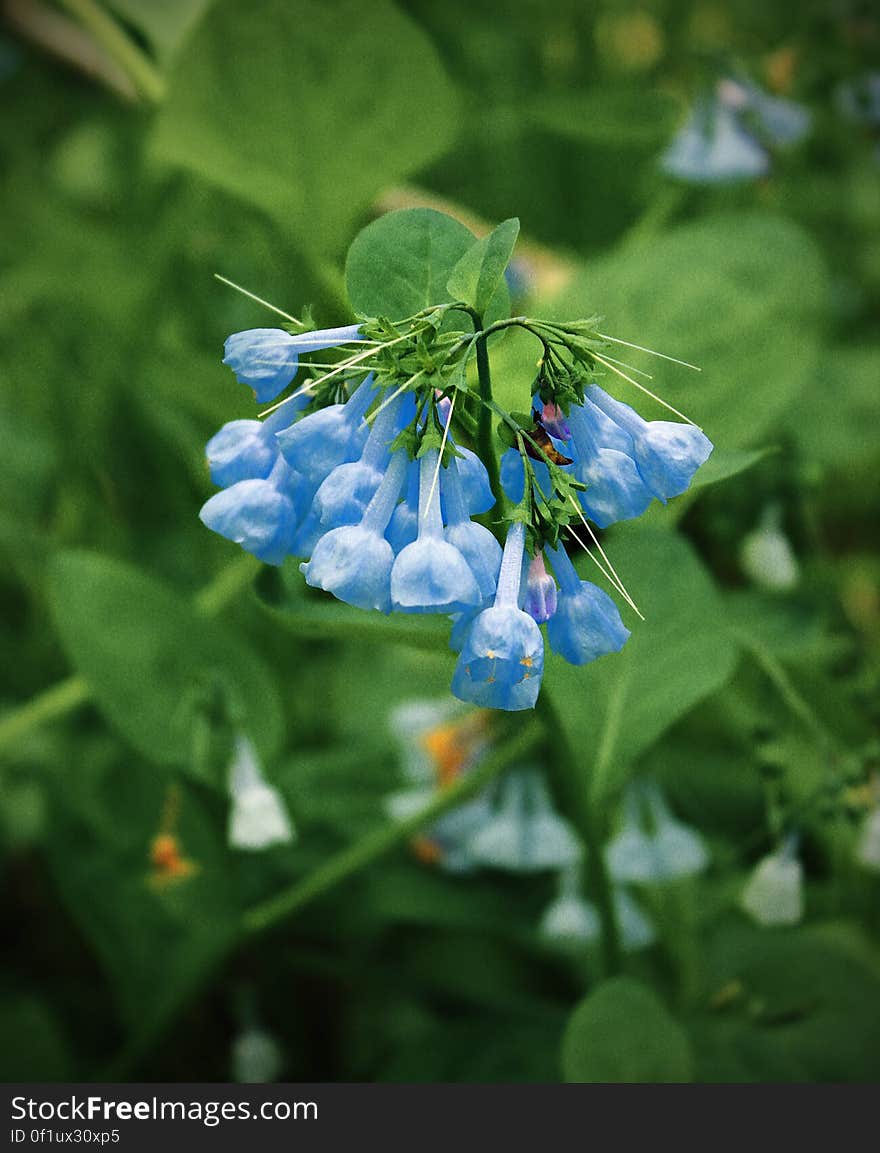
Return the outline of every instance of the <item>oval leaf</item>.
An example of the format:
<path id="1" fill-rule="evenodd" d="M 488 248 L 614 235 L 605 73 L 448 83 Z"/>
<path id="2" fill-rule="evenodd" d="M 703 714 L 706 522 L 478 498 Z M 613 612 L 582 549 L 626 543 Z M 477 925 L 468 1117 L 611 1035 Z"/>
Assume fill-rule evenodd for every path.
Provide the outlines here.
<path id="1" fill-rule="evenodd" d="M 487 236 L 473 244 L 457 263 L 448 281 L 447 288 L 452 298 L 460 300 L 470 305 L 481 316 L 486 312 L 501 282 L 514 249 L 521 225 L 516 217 L 503 222 Z"/>
<path id="2" fill-rule="evenodd" d="M 58 554 L 49 565 L 49 595 L 60 638 L 73 665 L 86 679 L 103 714 L 136 749 L 156 762 L 188 766 L 192 756 L 192 724 L 201 693 L 219 680 L 243 718 L 242 722 L 265 757 L 271 755 L 281 741 L 282 719 L 277 689 L 261 661 L 233 634 L 219 624 L 199 616 L 191 604 L 158 581 L 117 560 L 88 552 L 73 551 Z"/>
<path id="3" fill-rule="evenodd" d="M 574 1010 L 565 1031 L 562 1044 L 562 1068 L 565 1081 L 579 1083 L 682 1083 L 692 1081 L 693 1063 L 688 1038 L 681 1027 L 649 988 L 630 978 L 622 977 L 604 982 Z"/>

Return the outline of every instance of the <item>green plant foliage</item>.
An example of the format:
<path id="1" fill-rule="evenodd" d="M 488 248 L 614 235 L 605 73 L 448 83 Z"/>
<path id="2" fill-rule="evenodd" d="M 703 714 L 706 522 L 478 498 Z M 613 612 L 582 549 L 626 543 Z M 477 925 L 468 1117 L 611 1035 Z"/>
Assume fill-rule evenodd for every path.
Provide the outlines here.
<path id="1" fill-rule="evenodd" d="M 575 1009 L 566 1027 L 562 1045 L 562 1064 L 564 1079 L 569 1082 L 679 1083 L 693 1080 L 693 1060 L 686 1034 L 651 989 L 631 978 L 618 978 L 603 983 Z"/>
<path id="2" fill-rule="evenodd" d="M 626 615 L 633 635 L 620 655 L 604 658 L 582 669 L 554 659 L 548 664 L 547 681 L 558 698 L 572 703 L 561 715 L 574 747 L 589 750 L 593 765 L 593 789 L 596 799 L 621 783 L 630 764 L 699 701 L 722 687 L 733 672 L 737 650 L 726 626 L 722 604 L 701 562 L 680 537 L 658 530 L 619 528 L 608 541 L 606 550 L 646 621 Z M 598 570 L 584 557 L 578 564 L 583 579 L 602 583 Z"/>
<path id="3" fill-rule="evenodd" d="M 499 225 L 486 237 L 472 245 L 455 266 L 447 284 L 447 290 L 454 299 L 460 299 L 472 307 L 481 316 L 488 312 L 493 298 L 499 287 L 513 252 L 520 229 L 519 221 L 514 218 Z"/>
<path id="4" fill-rule="evenodd" d="M 268 212 L 305 247 L 321 256 L 338 251 L 353 222 L 382 187 L 428 163 L 452 141 L 457 125 L 457 99 L 431 46 L 422 33 L 387 0 L 372 5 L 369 21 L 363 21 L 363 8 L 352 0 L 338 0 L 332 5 L 308 0 L 292 5 L 280 0 L 262 0 L 244 7 L 233 0 L 222 0 L 213 6 L 179 54 L 171 74 L 169 95 L 158 118 L 153 146 L 158 159 L 193 171 Z M 418 106 L 418 119 L 400 117 L 400 108 Z M 253 131 L 253 111 L 259 109 L 260 131 Z M 295 67 L 289 54 L 295 45 Z"/>
<path id="5" fill-rule="evenodd" d="M 277 691 L 263 663 L 230 630 L 201 618 L 188 602 L 157 581 L 117 561 L 82 551 L 61 553 L 52 561 L 50 589 L 55 619 L 71 660 L 87 681 L 108 720 L 145 755 L 161 763 L 186 765 L 192 756 L 194 718 L 201 696 L 218 683 L 230 700 L 232 715 L 268 756 L 278 747 L 283 724 Z"/>
<path id="6" fill-rule="evenodd" d="M 346 263 L 346 284 L 349 300 L 357 313 L 400 319 L 437 304 L 452 301 L 460 296 L 449 287 L 450 278 L 463 258 L 479 244 L 467 228 L 449 216 L 431 209 L 407 209 L 386 214 L 363 229 L 350 247 Z M 508 313 L 509 301 L 506 286 L 499 275 L 484 304 L 488 322 Z M 453 312 L 445 320 L 446 327 L 472 328 L 466 313 Z M 380 281 L 372 273 L 378 263 L 386 270 Z"/>

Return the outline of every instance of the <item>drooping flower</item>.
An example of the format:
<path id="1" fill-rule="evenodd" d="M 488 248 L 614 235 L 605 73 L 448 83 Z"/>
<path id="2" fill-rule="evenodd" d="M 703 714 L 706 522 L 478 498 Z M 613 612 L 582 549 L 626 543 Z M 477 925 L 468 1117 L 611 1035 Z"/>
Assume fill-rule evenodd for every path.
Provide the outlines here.
<path id="1" fill-rule="evenodd" d="M 597 414 L 605 420 L 605 413 L 586 397 L 582 405 L 573 405 L 569 415 L 572 449 L 575 460 L 573 472 L 576 478 L 588 487 L 578 496 L 586 513 L 598 526 L 604 528 L 617 521 L 636 518 L 644 512 L 653 499 L 654 493 L 646 484 L 633 457 L 635 449 L 630 432 L 619 422 L 610 421 L 627 434 L 625 451 L 603 444 L 600 438 L 606 426 L 597 419 Z"/>
<path id="2" fill-rule="evenodd" d="M 543 912 L 538 928 L 539 934 L 547 943 L 566 951 L 577 950 L 599 939 L 601 935 L 601 922 L 595 906 L 582 895 L 579 877 L 579 868 L 570 867 L 559 872 L 557 896 Z"/>
<path id="3" fill-rule="evenodd" d="M 656 941 L 656 928 L 627 889 L 622 886 L 616 886 L 613 892 L 614 908 L 620 934 L 622 948 L 627 952 L 635 952 L 651 946 Z"/>
<path id="4" fill-rule="evenodd" d="M 572 664 L 583 665 L 608 653 L 620 651 L 631 633 L 623 624 L 617 607 L 612 599 L 595 585 L 581 580 L 562 545 L 554 549 L 548 548 L 547 553 L 560 586 L 555 614 L 547 621 L 547 636 L 552 649 Z"/>
<path id="5" fill-rule="evenodd" d="M 536 769 L 522 768 L 508 773 L 499 786 L 497 807 L 491 820 L 470 839 L 468 848 L 472 856 L 484 865 L 516 872 L 527 872 L 564 868 L 578 862 L 583 854 L 582 846 L 569 825 L 554 809 L 544 779 Z"/>
<path id="6" fill-rule="evenodd" d="M 340 464 L 327 475 L 317 490 L 314 500 L 315 511 L 325 530 L 359 522 L 367 506 L 381 483 L 391 457 L 391 444 L 400 429 L 414 414 L 414 402 L 410 395 L 389 398 L 377 412 L 358 460 Z"/>
<path id="7" fill-rule="evenodd" d="M 771 591 L 789 591 L 797 585 L 799 577 L 799 566 L 790 542 L 782 529 L 781 514 L 778 506 L 770 506 L 764 512 L 758 527 L 743 539 L 740 550 L 740 564 L 747 577 L 759 587 Z"/>
<path id="8" fill-rule="evenodd" d="M 440 490 L 435 478 L 439 454 L 437 449 L 431 449 L 420 458 L 419 517 L 417 539 L 402 550 L 395 559 L 391 575 L 391 601 L 395 611 L 425 613 L 455 613 L 479 605 L 483 599 L 475 576 L 461 551 L 444 538 L 440 507 Z"/>
<path id="9" fill-rule="evenodd" d="M 461 482 L 458 460 L 453 457 L 444 473 L 442 485 L 442 493 L 446 509 L 446 540 L 463 555 L 476 580 L 481 600 L 486 601 L 495 594 L 502 555 L 501 547 L 493 534 L 483 526 L 470 519 L 463 486 Z"/>
<path id="10" fill-rule="evenodd" d="M 404 452 L 396 452 L 393 457 L 357 524 L 343 524 L 324 533 L 318 539 L 309 561 L 300 566 L 308 584 L 328 591 L 345 603 L 364 609 L 374 609 L 386 613 L 391 611 L 391 577 L 394 560 L 393 549 L 384 535 L 403 486 L 408 460 Z"/>
<path id="11" fill-rule="evenodd" d="M 699 873 L 706 868 L 709 858 L 703 839 L 698 832 L 673 817 L 658 787 L 644 786 L 629 788 L 625 803 L 625 818 L 623 826 L 605 849 L 609 871 L 616 881 L 640 884 L 656 884 Z M 649 827 L 644 822 L 647 815 Z"/>
<path id="12" fill-rule="evenodd" d="M 615 400 L 595 384 L 586 389 L 589 399 L 632 438 L 634 459 L 642 479 L 650 491 L 663 502 L 686 491 L 698 469 L 711 455 L 713 445 L 701 430 L 694 425 L 667 421 L 645 421 L 629 406 Z"/>
<path id="13" fill-rule="evenodd" d="M 314 485 L 319 485 L 333 469 L 344 463 L 356 460 L 362 452 L 369 430 L 364 418 L 374 396 L 374 378 L 370 374 L 345 402 L 334 404 L 309 414 L 278 433 L 277 440 L 280 450 L 291 465 Z"/>
<path id="14" fill-rule="evenodd" d="M 516 711 L 535 707 L 544 668 L 543 640 L 538 626 L 532 618 L 518 607 L 526 527 L 520 522 L 514 522 L 508 530 L 493 606 L 478 613 L 467 629 L 452 681 L 452 692 L 460 699 L 484 706 Z"/>
<path id="15" fill-rule="evenodd" d="M 761 859 L 753 871 L 742 893 L 740 901 L 741 907 L 759 924 L 764 927 L 794 925 L 803 918 L 803 868 L 797 854 L 795 838 L 788 838 L 777 850 Z"/>
<path id="16" fill-rule="evenodd" d="M 394 511 L 385 536 L 396 554 L 409 544 L 416 540 L 418 533 L 418 518 L 420 465 L 417 459 L 409 464 L 404 490 L 404 498 L 397 506 Z"/>
<path id="17" fill-rule="evenodd" d="M 300 355 L 363 339 L 358 324 L 303 333 L 294 336 L 278 328 L 261 328 L 242 331 L 229 336 L 225 342 L 223 363 L 232 368 L 238 380 L 254 390 L 258 402 L 265 403 L 273 400 L 291 383 L 298 369 Z"/>
<path id="18" fill-rule="evenodd" d="M 276 844 L 290 843 L 295 835 L 291 820 L 278 790 L 270 785 L 261 771 L 255 747 L 247 736 L 240 734 L 236 737 L 233 757 L 229 769 L 229 791 L 232 801 L 229 822 L 229 842 L 232 847 L 247 850 L 260 850 Z"/>
<path id="19" fill-rule="evenodd" d="M 557 608 L 557 588 L 555 580 L 547 573 L 542 552 L 540 552 L 528 563 L 523 608 L 539 625 L 551 619 Z"/>
<path id="20" fill-rule="evenodd" d="M 698 102 L 685 123 L 678 131 L 660 161 L 662 171 L 681 180 L 696 183 L 724 183 L 752 179 L 765 175 L 769 169 L 770 159 L 766 151 L 742 125 L 736 113 L 718 100 Z"/>
<path id="21" fill-rule="evenodd" d="M 238 420 L 227 423 L 210 439 L 205 449 L 212 482 L 217 486 L 226 487 L 245 479 L 264 479 L 269 476 L 277 460 L 278 452 L 276 434 L 289 426 L 296 427 L 293 423 L 299 413 L 307 407 L 311 399 L 306 393 L 290 398 L 264 420 Z"/>
<path id="22" fill-rule="evenodd" d="M 264 479 L 246 479 L 233 484 L 212 496 L 203 506 L 199 515 L 206 527 L 232 541 L 268 564 L 279 565 L 291 551 L 300 513 L 299 504 L 302 478 L 293 472 L 282 457 L 278 456 L 269 475 Z"/>

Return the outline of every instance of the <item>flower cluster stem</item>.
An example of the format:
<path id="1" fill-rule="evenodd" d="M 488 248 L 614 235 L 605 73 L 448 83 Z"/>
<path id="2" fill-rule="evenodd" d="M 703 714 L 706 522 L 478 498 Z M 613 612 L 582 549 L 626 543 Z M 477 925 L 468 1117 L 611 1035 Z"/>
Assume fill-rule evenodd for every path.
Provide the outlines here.
<path id="1" fill-rule="evenodd" d="M 570 802 L 570 807 L 587 850 L 589 886 L 598 911 L 602 931 L 601 940 L 602 969 L 605 977 L 617 975 L 623 970 L 619 931 L 614 907 L 613 890 L 605 859 L 604 846 L 587 783 L 579 769 L 580 761 L 569 740 L 548 686 L 544 683 L 535 709 L 546 729 L 552 774 Z"/>
<path id="2" fill-rule="evenodd" d="M 479 413 L 477 431 L 477 445 L 478 453 L 488 472 L 492 492 L 495 497 L 497 513 L 503 514 L 507 504 L 507 500 L 501 485 L 500 468 L 493 435 L 492 422 L 492 408 L 493 400 L 490 367 L 486 335 L 484 332 L 476 338 L 475 346 L 480 395 L 482 402 Z M 473 322 L 477 328 L 482 329 L 482 319 L 475 317 Z"/>
<path id="3" fill-rule="evenodd" d="M 273 927 L 367 866 L 435 821 L 445 813 L 475 795 L 512 763 L 520 759 L 537 744 L 541 733 L 540 726 L 528 721 L 516 735 L 499 747 L 473 770 L 439 792 L 428 804 L 406 819 L 381 828 L 366 836 L 332 858 L 301 881 L 247 911 L 242 919 L 245 933 L 255 934 Z"/>

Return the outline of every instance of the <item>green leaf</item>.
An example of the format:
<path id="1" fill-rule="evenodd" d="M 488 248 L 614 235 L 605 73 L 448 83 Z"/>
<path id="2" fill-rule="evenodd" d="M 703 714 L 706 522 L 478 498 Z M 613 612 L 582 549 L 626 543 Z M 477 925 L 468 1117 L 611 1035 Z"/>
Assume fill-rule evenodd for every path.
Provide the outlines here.
<path id="1" fill-rule="evenodd" d="M 163 584 L 117 560 L 89 552 L 74 551 L 57 554 L 49 568 L 49 597 L 60 639 L 73 665 L 87 680 L 97 703 L 109 722 L 141 753 L 157 762 L 188 766 L 192 755 L 193 721 L 202 693 L 219 682 L 241 717 L 241 721 L 264 756 L 270 756 L 280 744 L 283 722 L 277 689 L 264 665 L 238 637 L 221 624 L 199 616 L 191 604 Z"/>
<path id="2" fill-rule="evenodd" d="M 453 299 L 458 299 L 470 305 L 481 316 L 486 312 L 502 280 L 516 243 L 520 228 L 518 218 L 511 218 L 501 223 L 487 236 L 475 242 L 459 260 L 448 280 L 447 289 Z"/>
<path id="3" fill-rule="evenodd" d="M 418 208 L 398 210 L 384 215 L 364 228 L 351 244 L 346 263 L 346 283 L 350 302 L 356 313 L 372 316 L 386 316 L 394 320 L 402 319 L 426 308 L 455 299 L 447 287 L 450 276 L 460 260 L 476 242 L 473 233 L 454 218 L 431 209 Z M 495 292 L 485 318 L 488 322 L 508 313 L 510 298 L 503 278 Z M 455 327 L 470 331 L 472 322 L 464 312 L 452 312 L 444 324 L 444 328 Z"/>
<path id="4" fill-rule="evenodd" d="M 458 101 L 434 50 L 422 31 L 387 0 L 374 0 L 366 20 L 362 5 L 353 0 L 325 4 L 317 0 L 257 0 L 244 6 L 236 0 L 222 0 L 210 10 L 174 61 L 167 99 L 159 113 L 153 143 L 155 155 L 162 161 L 188 169 L 266 210 L 307 249 L 322 255 L 337 252 L 354 222 L 381 189 L 441 155 L 454 138 L 458 116 Z"/>
<path id="5" fill-rule="evenodd" d="M 777 450 L 774 448 L 766 447 L 758 450 L 715 449 L 710 457 L 698 470 L 692 482 L 691 489 L 712 485 L 731 478 L 752 468 Z"/>
<path id="6" fill-rule="evenodd" d="M 108 0 L 109 6 L 134 27 L 145 35 L 162 61 L 167 62 L 177 51 L 211 4 L 213 0 L 149 0 L 148 4 L 141 0 Z"/>
<path id="7" fill-rule="evenodd" d="M 675 534 L 660 530 L 620 526 L 603 544 L 625 586 L 646 618 L 640 622 L 625 605 L 619 605 L 632 634 L 623 650 L 579 669 L 548 652 L 544 683 L 554 695 L 573 747 L 593 756 L 593 790 L 598 796 L 620 784 L 630 763 L 652 744 L 692 706 L 724 685 L 734 670 L 737 650 L 727 630 L 722 602 L 701 562 L 687 543 Z M 583 578 L 600 585 L 621 601 L 583 554 L 577 564 Z"/>
<path id="8" fill-rule="evenodd" d="M 624 246 L 588 267 L 546 311 L 555 318 L 568 320 L 600 311 L 603 332 L 686 360 L 702 368 L 698 374 L 620 345 L 612 355 L 654 375 L 649 387 L 697 422 L 712 439 L 732 448 L 756 444 L 788 410 L 818 367 L 826 298 L 826 281 L 822 258 L 810 238 L 796 225 L 784 218 L 754 213 L 750 215 L 714 216 L 673 229 L 643 246 Z M 614 395 L 637 408 L 648 419 L 665 419 L 668 414 L 610 370 L 603 380 Z M 527 363 L 516 378 L 521 391 L 533 369 Z"/>
<path id="9" fill-rule="evenodd" d="M 562 1067 L 565 1081 L 578 1083 L 684 1083 L 693 1080 L 693 1062 L 688 1040 L 682 1028 L 650 989 L 631 978 L 619 977 L 603 983 L 577 1007 L 569 1020 L 562 1042 Z"/>

